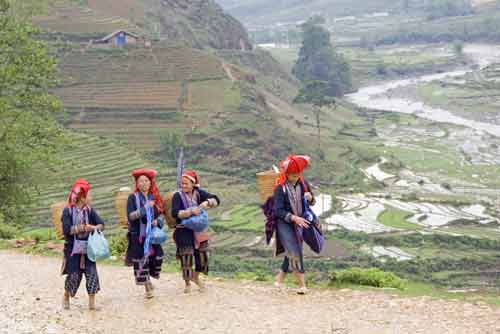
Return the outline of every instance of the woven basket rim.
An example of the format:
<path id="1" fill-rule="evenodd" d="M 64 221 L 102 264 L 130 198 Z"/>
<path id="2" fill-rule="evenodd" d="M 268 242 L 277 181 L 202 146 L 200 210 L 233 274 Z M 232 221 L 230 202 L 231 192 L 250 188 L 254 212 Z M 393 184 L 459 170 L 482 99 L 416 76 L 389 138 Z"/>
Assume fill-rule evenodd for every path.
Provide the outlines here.
<path id="1" fill-rule="evenodd" d="M 273 170 L 266 170 L 268 171 L 264 171 L 256 173 L 257 176 L 269 176 L 274 175 L 272 176 L 277 175 L 275 176 L 279 175 L 279 173 Z"/>

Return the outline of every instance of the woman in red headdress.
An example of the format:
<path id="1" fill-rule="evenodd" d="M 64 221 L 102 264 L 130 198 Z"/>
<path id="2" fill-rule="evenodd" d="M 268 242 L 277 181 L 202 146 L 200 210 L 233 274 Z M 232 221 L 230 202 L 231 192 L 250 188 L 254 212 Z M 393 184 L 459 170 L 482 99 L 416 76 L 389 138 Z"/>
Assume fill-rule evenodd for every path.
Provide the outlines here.
<path id="1" fill-rule="evenodd" d="M 287 274 L 293 272 L 298 280 L 299 285 L 298 294 L 306 294 L 305 277 L 305 272 L 304 268 L 302 242 L 297 233 L 297 227 L 309 228 L 308 222 L 302 217 L 304 209 L 304 197 L 309 205 L 313 205 L 315 201 L 308 182 L 303 178 L 303 173 L 308 166 L 310 157 L 302 155 L 290 155 L 287 159 L 281 162 L 280 167 L 280 175 L 277 180 L 274 195 L 274 215 L 277 220 L 276 231 L 277 235 L 276 250 L 276 254 L 285 253 L 280 273 L 276 276 L 275 286 L 281 286 Z"/>
<path id="2" fill-rule="evenodd" d="M 209 270 L 208 261 L 208 236 L 207 232 L 196 233 L 180 224 L 181 220 L 196 215 L 200 215 L 202 209 L 214 208 L 220 204 L 219 198 L 215 195 L 211 194 L 200 188 L 198 176 L 196 172 L 192 171 L 187 171 L 182 175 L 181 190 L 175 193 L 172 199 L 172 205 L 171 214 L 177 221 L 174 237 L 177 249 L 176 254 L 177 258 L 181 263 L 182 274 L 185 282 L 185 287 L 184 292 L 189 293 L 191 289 L 191 280 L 202 290 L 204 290 L 204 285 L 200 279 L 200 273 L 207 275 Z M 195 269 L 193 273 L 193 258 L 194 260 Z"/>
<path id="3" fill-rule="evenodd" d="M 153 298 L 153 286 L 150 278 L 159 279 L 164 255 L 161 245 L 151 243 L 152 232 L 151 231 L 154 226 L 163 227 L 163 220 L 159 217 L 164 212 L 163 207 L 163 203 L 157 186 L 155 182 L 156 171 L 149 169 L 139 169 L 132 172 L 135 182 L 134 193 L 129 196 L 127 204 L 128 226 L 129 231 L 128 236 L 129 243 L 125 262 L 133 264 L 136 284 L 145 286 L 145 294 L 146 298 Z"/>
<path id="4" fill-rule="evenodd" d="M 90 186 L 87 181 L 83 179 L 79 179 L 73 185 L 70 192 L 67 205 L 64 209 L 61 217 L 65 240 L 64 249 L 64 258 L 62 270 L 62 274 L 66 275 L 64 296 L 63 301 L 63 307 L 68 310 L 70 306 L 70 298 L 75 296 L 80 285 L 83 275 L 85 275 L 86 281 L 86 286 L 89 297 L 89 309 L 95 309 L 95 295 L 100 289 L 99 279 L 95 262 L 89 260 L 86 254 L 87 242 L 90 232 L 104 229 L 104 223 L 94 209 L 90 207 L 91 196 L 90 195 Z"/>

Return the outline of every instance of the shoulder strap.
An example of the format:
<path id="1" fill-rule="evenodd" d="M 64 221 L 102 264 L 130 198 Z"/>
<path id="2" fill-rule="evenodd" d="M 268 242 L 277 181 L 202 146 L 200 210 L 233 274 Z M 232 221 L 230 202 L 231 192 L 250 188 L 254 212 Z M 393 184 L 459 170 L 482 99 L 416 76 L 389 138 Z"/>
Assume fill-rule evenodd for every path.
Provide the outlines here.
<path id="1" fill-rule="evenodd" d="M 302 177 L 301 176 L 300 180 L 303 186 L 304 192 L 309 192 L 309 189 L 307 184 L 304 178 Z"/>

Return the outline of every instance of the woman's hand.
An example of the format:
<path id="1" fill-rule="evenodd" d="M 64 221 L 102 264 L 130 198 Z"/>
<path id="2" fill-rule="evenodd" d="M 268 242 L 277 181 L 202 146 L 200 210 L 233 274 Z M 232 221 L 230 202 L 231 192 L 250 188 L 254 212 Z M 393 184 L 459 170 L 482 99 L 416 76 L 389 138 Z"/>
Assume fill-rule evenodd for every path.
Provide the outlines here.
<path id="1" fill-rule="evenodd" d="M 207 201 L 203 201 L 205 202 L 201 203 L 200 208 L 205 209 L 205 210 L 209 208 L 210 206 L 209 202 Z"/>
<path id="2" fill-rule="evenodd" d="M 96 226 L 91 225 L 89 224 L 85 224 L 84 227 L 85 232 L 91 232 L 95 230 L 96 230 Z"/>
<path id="3" fill-rule="evenodd" d="M 193 207 L 195 208 L 191 208 L 190 210 L 192 214 L 192 215 L 196 215 L 197 216 L 201 214 L 201 208 L 199 207 Z"/>
<path id="4" fill-rule="evenodd" d="M 304 218 L 297 216 L 293 215 L 295 216 L 292 216 L 292 222 L 299 226 L 304 228 L 308 228 L 310 227 L 308 222 Z"/>
<path id="5" fill-rule="evenodd" d="M 153 227 L 157 227 L 158 225 L 158 220 L 154 219 L 156 220 L 153 220 L 152 225 Z"/>
<path id="6" fill-rule="evenodd" d="M 306 200 L 309 202 L 312 202 L 313 198 L 312 194 L 310 192 L 306 192 L 304 195 Z"/>

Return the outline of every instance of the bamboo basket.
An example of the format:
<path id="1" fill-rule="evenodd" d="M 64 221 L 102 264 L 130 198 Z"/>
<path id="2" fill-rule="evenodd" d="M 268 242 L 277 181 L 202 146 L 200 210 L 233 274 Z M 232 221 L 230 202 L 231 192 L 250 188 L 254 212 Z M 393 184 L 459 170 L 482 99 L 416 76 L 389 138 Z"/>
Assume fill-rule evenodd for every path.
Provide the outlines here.
<path id="1" fill-rule="evenodd" d="M 115 193 L 115 208 L 118 220 L 119 226 L 123 228 L 128 228 L 127 207 L 127 203 L 129 195 L 132 193 L 131 189 L 127 187 L 121 189 Z"/>
<path id="2" fill-rule="evenodd" d="M 62 240 L 64 239 L 64 235 L 62 223 L 62 214 L 64 209 L 66 205 L 66 202 L 58 202 L 51 205 L 52 221 L 53 224 L 56 232 L 56 235 L 57 239 Z"/>
<path id="3" fill-rule="evenodd" d="M 269 197 L 273 196 L 275 182 L 279 175 L 280 174 L 272 170 L 261 172 L 256 174 L 257 184 L 261 201 L 265 203 Z"/>
<path id="4" fill-rule="evenodd" d="M 163 202 L 165 211 L 164 215 L 166 220 L 167 225 L 171 228 L 175 228 L 176 224 L 176 219 L 171 215 L 172 201 L 175 192 L 167 192 L 163 197 Z"/>

